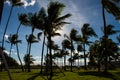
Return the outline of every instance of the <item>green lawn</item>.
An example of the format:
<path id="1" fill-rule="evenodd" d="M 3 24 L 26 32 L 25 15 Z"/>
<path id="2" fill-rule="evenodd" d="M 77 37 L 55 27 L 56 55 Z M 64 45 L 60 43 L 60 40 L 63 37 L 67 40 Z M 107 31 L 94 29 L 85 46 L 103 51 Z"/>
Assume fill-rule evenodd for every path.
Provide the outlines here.
<path id="1" fill-rule="evenodd" d="M 109 73 L 106 75 L 105 75 L 102 73 L 98 73 L 97 71 L 93 70 L 88 70 L 86 71 L 82 70 L 70 72 L 68 71 L 64 72 L 64 74 L 59 72 L 60 73 L 55 73 L 53 79 L 54 80 L 120 80 L 120 69 L 115 69 L 117 70 L 109 70 Z M 22 72 L 19 70 L 11 70 L 12 75 L 13 79 L 14 80 L 47 80 L 47 76 L 43 75 L 39 75 L 39 70 L 31 70 L 33 71 L 29 73 L 27 72 Z M 2 72 L 0 72 L 0 80 L 9 80 L 8 77 L 7 73 L 4 71 Z"/>

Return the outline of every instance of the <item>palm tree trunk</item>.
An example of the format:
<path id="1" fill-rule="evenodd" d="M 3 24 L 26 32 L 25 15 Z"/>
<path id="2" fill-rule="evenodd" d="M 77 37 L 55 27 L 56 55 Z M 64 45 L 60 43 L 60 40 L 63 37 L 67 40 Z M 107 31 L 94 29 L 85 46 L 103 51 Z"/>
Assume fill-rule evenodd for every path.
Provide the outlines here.
<path id="1" fill-rule="evenodd" d="M 12 80 L 11 71 L 10 73 L 9 68 L 4 55 L 3 52 L 2 48 L 1 50 L 0 48 L 0 53 L 2 57 L 3 61 L 3 62 L 5 65 L 5 67 L 7 71 L 9 78 L 9 80 Z"/>
<path id="2" fill-rule="evenodd" d="M 18 35 L 19 30 L 21 26 L 21 23 L 20 23 L 17 29 L 16 35 L 17 34 Z"/>
<path id="3" fill-rule="evenodd" d="M 30 57 L 28 59 L 28 72 L 31 72 L 30 65 Z M 28 52 L 29 56 L 30 56 L 31 50 L 31 44 L 30 42 L 29 49 L 29 54 Z"/>
<path id="4" fill-rule="evenodd" d="M 16 46 L 18 58 L 20 62 L 21 66 L 22 72 L 24 72 L 23 64 L 22 63 L 19 52 L 18 43 L 16 43 Z"/>
<path id="5" fill-rule="evenodd" d="M 2 41 L 2 49 L 4 47 L 4 43 L 5 37 L 4 37 L 6 33 L 8 26 L 9 21 L 12 13 L 12 10 L 14 6 L 12 4 L 11 10 L 10 8 L 10 13 L 6 24 L 3 36 Z M 2 55 L 3 61 L 5 65 L 5 67 L 7 70 L 8 75 L 10 80 L 12 80 L 12 77 L 10 72 L 9 69 L 8 65 L 5 58 L 3 54 Z M 3 50 L 2 51 L 3 53 Z"/>
<path id="6" fill-rule="evenodd" d="M 98 60 L 98 72 L 100 72 L 100 60 Z"/>
<path id="7" fill-rule="evenodd" d="M 64 71 L 66 71 L 66 54 L 64 57 Z"/>
<path id="8" fill-rule="evenodd" d="M 70 71 L 72 72 L 72 53 L 73 43 L 71 38 L 71 67 Z"/>
<path id="9" fill-rule="evenodd" d="M 10 16 L 11 18 L 13 7 L 15 6 L 12 6 L 10 10 L 10 13 L 6 24 L 3 36 L 2 45 L 3 48 L 4 46 L 4 41 L 5 37 L 4 37 L 7 31 L 9 20 L 10 22 Z"/>
<path id="10" fill-rule="evenodd" d="M 13 44 L 11 42 L 10 49 L 9 57 L 11 57 L 12 48 Z"/>
<path id="11" fill-rule="evenodd" d="M 103 18 L 104 30 L 105 42 L 105 67 L 104 72 L 106 73 L 108 70 L 108 62 L 107 57 L 108 59 L 107 54 L 107 45 L 106 44 L 107 40 L 107 36 L 106 23 L 105 10 L 104 11 L 105 4 L 104 0 L 102 0 L 102 14 Z"/>
<path id="12" fill-rule="evenodd" d="M 42 74 L 42 70 L 43 66 L 42 63 L 43 65 L 43 58 L 44 50 L 45 38 L 45 33 L 44 35 L 42 47 L 42 51 L 41 58 L 41 69 L 40 73 Z"/>
<path id="13" fill-rule="evenodd" d="M 50 77 L 49 80 L 52 80 L 52 76 L 53 76 L 53 68 L 52 68 L 52 44 L 51 43 L 52 43 L 52 40 L 51 40 L 51 33 L 49 34 L 49 44 L 50 44 L 49 52 L 50 51 Z M 52 31 L 51 31 L 52 32 Z"/>
<path id="14" fill-rule="evenodd" d="M 84 53 L 84 69 L 87 70 L 86 60 L 85 49 L 85 43 L 83 43 Z"/>

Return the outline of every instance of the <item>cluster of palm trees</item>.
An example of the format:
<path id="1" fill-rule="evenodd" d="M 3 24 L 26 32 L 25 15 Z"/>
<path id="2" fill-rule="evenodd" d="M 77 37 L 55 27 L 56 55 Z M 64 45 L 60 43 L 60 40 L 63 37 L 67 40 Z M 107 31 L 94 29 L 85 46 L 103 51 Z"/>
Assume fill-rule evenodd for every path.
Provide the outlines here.
<path id="1" fill-rule="evenodd" d="M 21 61 L 19 52 L 18 43 L 21 43 L 21 40 L 17 39 L 19 38 L 19 30 L 21 26 L 22 25 L 31 27 L 31 33 L 28 35 L 26 35 L 26 40 L 28 44 L 27 47 L 26 56 L 30 56 L 32 43 L 34 43 L 39 42 L 41 34 L 42 36 L 43 34 L 43 39 L 41 57 L 41 69 L 40 73 L 43 73 L 43 63 L 44 47 L 46 43 L 47 49 L 47 53 L 49 53 L 50 59 L 50 80 L 52 79 L 53 73 L 53 67 L 52 69 L 53 60 L 52 49 L 55 50 L 59 50 L 59 48 L 57 45 L 53 44 L 52 37 L 56 36 L 60 36 L 60 33 L 55 32 L 59 30 L 66 24 L 70 24 L 70 23 L 65 21 L 65 19 L 70 17 L 72 15 L 70 14 L 66 14 L 62 16 L 61 17 L 62 12 L 65 7 L 66 6 L 62 3 L 58 2 L 50 2 L 49 6 L 48 7 L 46 11 L 43 7 L 39 12 L 24 14 L 19 14 L 18 18 L 20 22 L 20 24 L 19 24 L 15 34 L 11 34 L 9 38 L 9 42 L 11 45 L 10 50 L 10 54 L 11 52 L 12 46 L 15 45 L 16 46 L 18 58 L 21 64 L 22 71 L 24 71 L 22 61 Z M 97 56 L 98 64 L 100 65 L 102 60 L 105 62 L 105 72 L 107 72 L 108 66 L 108 56 L 109 58 L 112 56 L 114 57 L 113 53 L 117 52 L 118 51 L 118 47 L 116 45 L 114 41 L 109 38 L 109 35 L 113 34 L 120 31 L 114 31 L 112 28 L 114 27 L 110 25 L 107 26 L 106 24 L 105 9 L 116 17 L 116 19 L 119 19 L 120 13 L 120 7 L 115 4 L 120 1 L 120 0 L 101 0 L 102 4 L 103 19 L 104 27 L 104 31 L 103 29 L 104 35 L 99 41 L 92 42 L 88 40 L 91 36 L 93 36 L 97 37 L 97 35 L 92 28 L 88 23 L 84 24 L 82 28 L 81 29 L 82 35 L 78 34 L 79 31 L 72 29 L 69 35 L 64 34 L 65 39 L 62 42 L 62 48 L 60 52 L 64 58 L 64 65 L 66 65 L 66 55 L 68 55 L 68 51 L 67 50 L 69 49 L 71 53 L 70 56 L 69 60 L 71 63 L 71 72 L 72 70 L 72 65 L 74 60 L 77 59 L 79 60 L 80 54 L 79 56 L 79 52 L 84 52 L 83 59 L 84 57 L 85 70 L 87 70 L 86 55 L 86 44 L 91 45 L 89 54 L 90 56 L 90 61 L 94 61 L 95 63 L 96 54 Z M 10 80 L 12 80 L 12 78 L 6 62 L 5 56 L 3 54 L 3 50 L 5 39 L 4 37 L 7 31 L 10 18 L 11 18 L 12 11 L 15 6 L 21 6 L 24 4 L 20 1 L 22 0 L 11 0 L 12 4 L 9 16 L 5 26 L 2 43 L 2 48 L 0 48 L 0 53 L 2 57 L 2 61 L 3 61 L 8 72 Z M 4 0 L 1 1 L 0 12 L 0 16 L 3 15 L 2 14 L 3 4 Z M 28 72 L 30 72 L 30 57 L 28 57 L 28 63 L 26 63 L 28 68 Z M 74 53 L 75 49 L 74 47 L 74 43 L 77 43 L 78 45 L 78 49 L 77 47 L 78 53 Z M 40 31 L 37 36 L 35 34 L 34 36 L 35 29 L 41 30 Z M 54 52 L 54 55 L 59 54 L 58 52 Z M 114 46 L 109 46 L 109 44 L 111 44 Z M 118 40 L 120 41 L 120 39 L 118 36 Z M 0 18 L 0 22 L 1 21 L 1 17 Z M 67 69 L 65 68 L 64 68 L 65 70 Z M 103 59 L 101 60 L 102 57 Z"/>

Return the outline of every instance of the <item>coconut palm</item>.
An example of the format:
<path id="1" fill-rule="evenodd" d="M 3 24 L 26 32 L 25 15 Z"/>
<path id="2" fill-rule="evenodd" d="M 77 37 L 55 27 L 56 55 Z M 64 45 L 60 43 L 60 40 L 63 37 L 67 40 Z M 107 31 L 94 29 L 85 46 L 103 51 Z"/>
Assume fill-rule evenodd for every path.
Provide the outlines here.
<path id="1" fill-rule="evenodd" d="M 37 28 L 37 29 L 41 31 L 42 29 L 43 35 L 43 41 L 42 46 L 41 59 L 41 69 L 40 73 L 42 74 L 42 70 L 43 66 L 42 68 L 43 63 L 43 59 L 44 51 L 44 47 L 46 39 L 47 33 L 45 31 L 45 22 L 46 16 L 45 9 L 42 7 L 38 13 L 37 15 L 38 17 L 37 21 L 38 19 L 39 25 L 35 27 Z M 42 32 L 38 33 L 38 38 L 40 41 L 39 37 L 39 35 L 40 37 L 42 33 L 40 33 Z"/>
<path id="2" fill-rule="evenodd" d="M 107 49 L 106 42 L 108 37 L 107 33 L 106 24 L 105 9 L 110 13 L 114 15 L 118 20 L 120 15 L 120 11 L 119 7 L 113 2 L 119 2 L 120 0 L 101 0 L 102 6 L 102 14 L 103 20 L 104 32 L 105 42 L 104 40 L 105 43 L 105 54 L 107 50 L 106 49 Z M 107 62 L 107 55 L 106 53 L 105 66 L 104 72 L 106 73 L 108 71 L 107 64 L 108 60 Z"/>
<path id="3" fill-rule="evenodd" d="M 67 50 L 65 49 L 70 49 L 70 41 L 66 39 L 65 38 L 62 42 L 62 54 L 64 57 L 64 70 L 66 70 L 66 55 L 68 55 L 69 54 Z"/>
<path id="4" fill-rule="evenodd" d="M 3 36 L 2 45 L 4 48 L 4 36 L 6 33 L 10 19 L 11 15 L 12 15 L 12 11 L 15 6 L 22 6 L 24 4 L 20 1 L 22 0 L 13 0 L 11 1 L 12 5 L 10 11 L 10 13 L 6 24 Z"/>
<path id="5" fill-rule="evenodd" d="M 78 39 L 76 37 L 77 31 L 78 30 L 72 29 L 68 37 L 66 34 L 63 36 L 67 38 L 67 42 L 69 42 L 71 43 L 67 46 L 70 46 L 71 54 L 71 59 L 72 59 L 72 55 L 74 50 L 73 41 L 76 41 Z M 71 72 L 72 70 L 72 61 L 71 62 Z"/>
<path id="6" fill-rule="evenodd" d="M 37 38 L 32 34 L 28 35 L 26 35 L 26 39 L 28 44 L 27 47 L 27 54 L 29 54 L 30 56 L 31 50 L 31 44 L 34 43 L 38 42 L 39 41 L 35 39 Z M 31 72 L 30 68 L 30 64 L 29 62 L 27 68 L 28 66 L 28 72 Z M 31 59 L 29 57 L 28 60 L 30 62 L 29 60 Z"/>
<path id="7" fill-rule="evenodd" d="M 82 44 L 77 44 L 77 48 L 78 54 L 78 68 L 79 66 L 79 62 L 80 64 L 79 59 L 80 61 L 80 57 L 79 53 L 83 51 Z"/>
<path id="8" fill-rule="evenodd" d="M 97 37 L 97 36 L 93 29 L 89 26 L 91 24 L 86 23 L 86 25 L 85 23 L 81 29 L 82 34 L 83 35 L 78 37 L 80 37 L 80 41 L 81 41 L 83 45 L 83 50 L 84 48 L 83 52 L 84 50 L 84 64 L 85 70 L 87 70 L 86 61 L 85 50 L 86 52 L 85 48 L 85 44 L 89 44 L 91 42 L 87 40 L 89 39 L 89 37 L 93 36 Z"/>
<path id="9" fill-rule="evenodd" d="M 32 55 L 29 56 L 29 54 L 25 54 L 25 55 L 23 59 L 24 59 L 24 63 L 25 63 L 25 70 L 26 70 L 27 66 L 29 63 L 32 64 L 35 63 L 33 61 L 35 61 L 35 59 L 34 58 L 32 58 Z M 30 60 L 29 59 L 30 59 Z M 29 61 L 28 60 L 29 60 Z M 30 61 L 30 62 L 29 62 Z"/>
<path id="10" fill-rule="evenodd" d="M 48 40 L 50 44 L 50 49 L 49 47 L 50 55 L 50 62 L 51 64 L 50 63 L 51 67 L 50 75 L 51 73 L 50 78 L 50 80 L 52 79 L 52 74 L 53 76 L 52 69 L 52 55 L 51 50 L 52 44 L 51 43 L 52 39 L 51 41 L 52 34 L 53 32 L 58 30 L 62 28 L 61 27 L 65 24 L 69 24 L 63 20 L 65 20 L 65 19 L 71 16 L 71 14 L 67 14 L 63 16 L 61 16 L 61 14 L 65 6 L 63 3 L 60 3 L 56 1 L 57 2 L 50 2 L 50 3 L 47 10 L 48 15 L 45 22 L 45 31 L 47 32 L 48 36 Z"/>
<path id="11" fill-rule="evenodd" d="M 10 44 L 11 42 L 10 52 L 9 57 L 11 54 L 11 50 L 13 45 L 16 45 L 17 53 L 18 58 L 20 62 L 22 71 L 24 71 L 22 62 L 20 56 L 19 52 L 18 43 L 21 43 L 21 40 L 18 40 L 18 35 L 14 34 L 12 36 L 11 34 L 9 38 L 8 36 L 9 42 Z"/>
<path id="12" fill-rule="evenodd" d="M 24 4 L 20 1 L 22 0 L 12 0 L 12 6 L 11 7 L 9 16 L 7 21 L 3 35 L 2 42 L 2 47 L 4 47 L 4 36 L 6 33 L 8 26 L 9 21 L 12 13 L 13 7 L 18 6 L 22 6 Z M 10 80 L 12 80 L 12 78 L 10 74 L 9 76 Z M 6 66 L 4 67 L 8 68 L 7 63 L 5 63 Z M 5 59 L 4 55 L 2 55 L 3 59 L 4 60 L 5 60 Z M 9 69 L 7 69 L 8 73 L 9 75 Z M 5 62 L 7 61 L 4 61 L 4 63 Z"/>

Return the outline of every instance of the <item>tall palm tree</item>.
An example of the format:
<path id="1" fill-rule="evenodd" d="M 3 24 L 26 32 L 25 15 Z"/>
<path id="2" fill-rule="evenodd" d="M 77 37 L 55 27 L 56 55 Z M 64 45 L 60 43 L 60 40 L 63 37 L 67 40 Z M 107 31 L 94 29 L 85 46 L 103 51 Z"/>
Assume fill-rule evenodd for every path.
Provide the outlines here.
<path id="1" fill-rule="evenodd" d="M 80 56 L 79 53 L 83 51 L 83 49 L 82 44 L 78 44 L 77 46 L 78 56 L 78 68 L 80 65 L 79 66 L 80 61 L 79 63 L 80 60 Z"/>
<path id="2" fill-rule="evenodd" d="M 42 70 L 43 66 L 42 68 L 43 63 L 43 59 L 44 51 L 44 47 L 46 39 L 47 34 L 45 30 L 45 21 L 47 14 L 46 16 L 45 9 L 42 7 L 38 13 L 37 15 L 38 17 L 37 21 L 38 19 L 39 25 L 35 27 L 37 28 L 37 29 L 41 31 L 42 29 L 43 35 L 43 41 L 42 46 L 41 59 L 41 69 L 40 73 L 42 74 L 43 71 Z M 40 35 L 41 36 L 42 33 L 40 33 L 42 32 L 38 33 L 38 40 Z"/>
<path id="3" fill-rule="evenodd" d="M 65 39 L 62 41 L 62 54 L 64 57 L 64 69 L 66 72 L 66 55 L 70 54 L 66 51 L 67 48 L 70 49 L 70 44 L 71 44 L 69 40 Z"/>
<path id="4" fill-rule="evenodd" d="M 72 60 L 72 56 L 74 50 L 73 41 L 76 41 L 78 39 L 76 38 L 77 30 L 73 29 L 72 29 L 68 37 L 65 33 L 64 37 L 66 37 L 68 41 L 67 42 L 69 41 L 70 43 L 71 57 Z M 71 73 L 72 71 L 72 61 L 71 62 Z"/>
<path id="5" fill-rule="evenodd" d="M 11 42 L 10 52 L 9 57 L 11 54 L 11 50 L 13 45 L 16 45 L 17 53 L 18 58 L 20 62 L 22 71 L 24 71 L 22 62 L 20 56 L 19 52 L 18 43 L 21 43 L 21 40 L 18 40 L 18 35 L 14 34 L 15 35 L 10 35 L 10 37 L 8 37 L 9 41 L 10 44 Z"/>
<path id="6" fill-rule="evenodd" d="M 7 21 L 3 35 L 2 42 L 2 47 L 4 47 L 4 36 L 6 33 L 8 26 L 9 21 L 11 16 L 13 7 L 16 6 L 20 6 L 24 4 L 20 2 L 22 1 L 20 0 L 12 0 L 12 6 L 11 7 L 9 16 Z M 7 63 L 4 63 L 7 70 L 8 71 L 9 79 L 12 80 L 11 74 L 9 72 L 11 71 L 9 71 Z M 4 55 L 2 53 L 3 62 L 6 62 Z"/>
<path id="7" fill-rule="evenodd" d="M 61 14 L 65 6 L 64 4 L 56 1 L 57 2 L 50 2 L 50 3 L 47 10 L 48 15 L 45 22 L 45 29 L 48 35 L 48 40 L 50 44 L 50 49 L 49 47 L 50 55 L 50 61 L 51 65 L 50 63 L 51 67 L 50 76 L 50 80 L 52 79 L 53 72 L 52 71 L 52 54 L 51 50 L 52 44 L 51 43 L 52 39 L 51 41 L 52 34 L 53 32 L 58 30 L 65 24 L 69 24 L 63 20 L 65 20 L 65 19 L 71 16 L 71 14 L 67 14 L 63 16 L 61 16 Z"/>
<path id="8" fill-rule="evenodd" d="M 3 35 L 2 46 L 3 48 L 4 46 L 4 36 L 6 33 L 10 19 L 11 15 L 12 15 L 12 11 L 15 6 L 22 6 L 24 4 L 20 1 L 22 0 L 13 0 L 11 1 L 12 5 L 10 11 L 10 13 L 7 21 Z"/>
<path id="9" fill-rule="evenodd" d="M 30 56 L 31 50 L 31 44 L 34 43 L 38 42 L 39 41 L 35 39 L 37 38 L 32 34 L 28 35 L 26 35 L 26 39 L 28 44 L 27 47 L 27 54 L 29 54 Z M 28 69 L 28 72 L 31 72 L 30 67 L 30 63 L 28 63 L 28 67 L 27 65 Z M 30 58 L 28 58 L 28 61 L 30 62 Z"/>
<path id="10" fill-rule="evenodd" d="M 29 63 L 32 64 L 35 62 L 32 62 L 36 60 L 31 56 L 33 55 L 25 54 L 24 59 L 23 57 L 25 65 L 25 71 L 27 67 L 27 66 Z M 30 58 L 30 62 L 28 61 Z"/>
<path id="11" fill-rule="evenodd" d="M 86 71 L 87 69 L 86 58 L 85 53 L 86 49 L 85 51 L 85 44 L 87 44 L 91 42 L 87 40 L 89 39 L 88 38 L 91 36 L 93 36 L 97 37 L 96 33 L 94 31 L 91 27 L 88 26 L 91 24 L 86 23 L 86 25 L 85 23 L 81 29 L 82 35 L 80 39 L 80 41 L 81 41 L 83 45 L 83 50 L 84 48 L 83 52 L 84 50 L 84 66 Z"/>
<path id="12" fill-rule="evenodd" d="M 119 0 L 118 1 L 116 0 L 111 0 L 113 1 L 109 0 L 101 0 L 102 6 L 102 14 L 103 20 L 104 32 L 105 42 L 104 40 L 105 44 L 105 54 L 107 50 L 106 42 L 108 37 L 107 33 L 106 24 L 105 10 L 105 9 L 109 12 L 113 14 L 115 17 L 116 15 L 116 19 L 120 14 L 120 9 L 115 5 L 116 4 L 111 1 L 119 2 Z M 107 59 L 107 55 L 106 53 L 105 63 L 105 67 L 104 72 L 106 73 L 108 70 L 107 61 L 108 63 Z"/>

